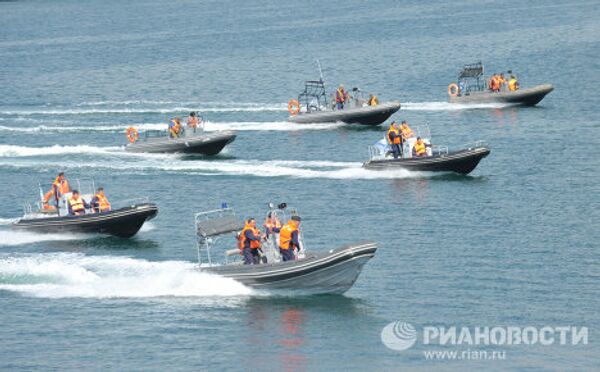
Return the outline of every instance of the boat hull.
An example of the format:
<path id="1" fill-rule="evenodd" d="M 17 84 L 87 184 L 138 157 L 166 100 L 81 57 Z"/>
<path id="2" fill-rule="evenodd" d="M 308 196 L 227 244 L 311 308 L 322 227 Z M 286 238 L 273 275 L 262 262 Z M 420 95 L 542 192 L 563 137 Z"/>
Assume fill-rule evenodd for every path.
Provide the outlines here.
<path id="1" fill-rule="evenodd" d="M 454 103 L 468 104 L 473 103 L 504 103 L 508 104 L 532 106 L 537 104 L 548 94 L 554 89 L 549 83 L 531 88 L 522 89 L 515 91 L 489 92 L 491 91 L 473 92 L 468 95 L 452 97 L 449 98 L 449 102 Z"/>
<path id="2" fill-rule="evenodd" d="M 128 238 L 134 236 L 140 229 L 145 222 L 155 217 L 158 212 L 156 204 L 144 203 L 103 213 L 86 214 L 82 216 L 59 216 L 27 219 L 23 218 L 19 220 L 11 226 L 15 229 L 20 229 L 44 233 L 57 233 L 66 232 L 85 233 L 106 234 L 124 238 Z"/>
<path id="3" fill-rule="evenodd" d="M 350 289 L 357 279 L 365 263 L 374 256 L 377 248 L 375 243 L 368 242 L 359 244 L 346 246 L 325 253 L 313 254 L 301 260 L 257 265 L 231 265 L 210 267 L 203 269 L 208 272 L 231 278 L 253 288 L 272 291 L 281 291 L 305 294 L 341 294 Z"/>
<path id="4" fill-rule="evenodd" d="M 225 132 L 205 132 L 202 134 L 179 138 L 174 139 L 166 137 L 154 138 L 150 138 L 144 141 L 140 141 L 126 146 L 126 151 L 130 152 L 145 153 L 177 153 L 192 154 L 215 155 L 221 152 L 225 146 L 234 141 L 237 135 L 234 132 L 229 131 Z"/>
<path id="5" fill-rule="evenodd" d="M 352 108 L 343 110 L 331 110 L 308 113 L 301 113 L 297 115 L 288 117 L 288 121 L 299 124 L 312 123 L 324 123 L 343 122 L 347 124 L 356 124 L 372 126 L 379 125 L 387 120 L 393 114 L 399 110 L 401 106 L 399 102 L 388 102 L 375 106 L 368 106 L 356 108 Z"/>
<path id="6" fill-rule="evenodd" d="M 453 172 L 466 175 L 474 170 L 482 159 L 490 154 L 490 149 L 483 146 L 481 147 L 471 148 L 445 154 L 420 158 L 400 159 L 390 159 L 372 160 L 364 163 L 363 167 L 374 170 L 388 170 L 401 168 L 413 171 L 442 172 Z"/>

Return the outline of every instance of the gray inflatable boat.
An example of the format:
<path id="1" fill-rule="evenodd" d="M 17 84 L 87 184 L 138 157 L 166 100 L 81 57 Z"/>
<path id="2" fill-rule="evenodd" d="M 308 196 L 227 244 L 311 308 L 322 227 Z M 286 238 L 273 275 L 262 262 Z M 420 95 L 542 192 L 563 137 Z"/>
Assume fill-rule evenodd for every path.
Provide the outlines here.
<path id="1" fill-rule="evenodd" d="M 130 152 L 145 153 L 177 153 L 192 154 L 215 155 L 221 152 L 225 146 L 229 144 L 235 140 L 236 136 L 235 132 L 231 131 L 216 131 L 212 132 L 202 131 L 195 133 L 191 131 L 186 131 L 181 137 L 175 138 L 170 138 L 165 131 L 157 131 L 155 132 L 145 132 L 140 139 L 126 146 L 126 151 Z"/>
<path id="2" fill-rule="evenodd" d="M 361 89 L 354 87 L 351 91 L 352 95 L 347 95 L 344 109 L 336 109 L 335 100 L 335 95 L 328 95 L 322 76 L 320 80 L 314 80 L 306 81 L 304 91 L 300 93 L 297 100 L 293 100 L 289 102 L 288 109 L 291 115 L 288 119 L 289 122 L 301 124 L 314 123 L 329 123 L 342 122 L 348 124 L 356 124 L 372 126 L 379 125 L 387 120 L 393 114 L 399 110 L 402 105 L 396 101 L 385 102 L 380 104 L 368 105 L 368 100 L 363 97 Z"/>
<path id="3" fill-rule="evenodd" d="M 451 83 L 448 87 L 449 102 L 460 104 L 476 104 L 495 103 L 531 106 L 538 104 L 542 99 L 554 89 L 552 85 L 546 84 L 524 89 L 520 89 L 513 91 L 508 90 L 504 85 L 499 92 L 494 92 L 488 89 L 484 75 L 484 67 L 482 62 L 465 65 L 459 73 L 456 83 Z M 510 70 L 506 73 L 513 74 Z"/>
<path id="4" fill-rule="evenodd" d="M 221 209 L 199 213 L 195 215 L 198 244 L 198 257 L 202 271 L 231 278 L 255 289 L 304 295 L 323 294 L 342 294 L 351 288 L 360 274 L 364 265 L 373 257 L 377 249 L 376 243 L 370 242 L 350 244 L 323 252 L 307 252 L 301 239 L 302 250 L 296 253 L 297 260 L 283 262 L 279 259 L 278 234 L 272 234 L 263 240 L 261 251 L 261 264 L 244 265 L 240 260 L 240 249 L 236 248 L 223 251 L 220 261 L 216 245 L 219 241 L 227 246 L 227 241 L 233 244 L 236 240 L 235 234 L 241 231 L 244 225 L 231 209 L 226 207 Z M 285 223 L 290 215 L 286 209 L 271 209 L 269 213 Z M 230 235 L 230 239 L 221 239 L 226 235 Z"/>
<path id="5" fill-rule="evenodd" d="M 342 110 L 323 110 L 308 112 L 301 112 L 297 115 L 289 117 L 288 121 L 295 123 L 313 123 L 342 122 L 348 124 L 355 124 L 375 126 L 385 122 L 389 117 L 400 109 L 401 105 L 399 102 L 387 102 L 374 106 L 354 107 Z"/>
<path id="6" fill-rule="evenodd" d="M 484 91 L 473 91 L 460 95 L 449 98 L 449 102 L 454 103 L 466 104 L 473 103 L 504 103 L 516 105 L 521 105 L 532 106 L 537 104 L 549 93 L 554 89 L 552 85 L 548 84 L 544 84 L 532 88 L 520 89 L 516 91 L 502 91 L 498 92 Z"/>

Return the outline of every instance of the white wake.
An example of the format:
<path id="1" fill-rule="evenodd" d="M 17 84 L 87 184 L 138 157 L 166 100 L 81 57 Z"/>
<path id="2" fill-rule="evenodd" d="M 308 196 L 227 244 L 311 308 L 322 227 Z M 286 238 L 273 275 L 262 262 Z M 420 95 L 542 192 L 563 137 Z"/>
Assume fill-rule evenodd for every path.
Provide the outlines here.
<path id="1" fill-rule="evenodd" d="M 29 296 L 49 298 L 67 298 L 71 297 L 90 298 L 137 298 L 170 297 L 245 296 L 253 293 L 251 289 L 234 280 L 206 273 L 200 272 L 195 263 L 180 261 L 166 261 L 156 262 L 126 257 L 102 256 L 88 256 L 70 253 L 60 253 L 56 254 L 36 254 L 16 256 L 0 256 L 0 289 Z"/>

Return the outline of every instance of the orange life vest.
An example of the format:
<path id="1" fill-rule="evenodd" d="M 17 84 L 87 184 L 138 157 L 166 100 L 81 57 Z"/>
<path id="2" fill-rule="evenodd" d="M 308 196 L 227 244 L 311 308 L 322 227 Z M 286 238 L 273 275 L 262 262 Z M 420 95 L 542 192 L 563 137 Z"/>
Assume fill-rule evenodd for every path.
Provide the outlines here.
<path id="1" fill-rule="evenodd" d="M 402 135 L 405 140 L 413 136 L 414 135 L 410 127 L 406 124 L 402 124 L 401 127 Z"/>
<path id="2" fill-rule="evenodd" d="M 111 205 L 105 195 L 97 194 L 94 196 L 96 197 L 98 201 L 98 205 L 97 208 L 98 208 L 100 212 L 108 211 L 111 209 Z"/>
<path id="3" fill-rule="evenodd" d="M 500 89 L 500 77 L 498 76 L 493 76 L 491 86 L 492 86 L 492 90 L 497 91 L 501 90 Z"/>
<path id="4" fill-rule="evenodd" d="M 391 126 L 387 133 L 387 138 L 389 143 L 392 144 L 400 144 L 400 139 L 399 134 L 400 136 L 399 130 Z M 396 135 L 392 141 L 391 134 L 393 133 L 397 134 Z"/>
<path id="5" fill-rule="evenodd" d="M 68 201 L 69 205 L 70 206 L 73 213 L 75 213 L 85 211 L 85 206 L 82 197 L 80 196 L 76 199 L 72 196 L 71 196 Z"/>
<path id="6" fill-rule="evenodd" d="M 414 146 L 415 152 L 417 156 L 420 156 L 426 154 L 427 152 L 425 143 L 422 141 L 417 141 Z"/>
<path id="7" fill-rule="evenodd" d="M 54 182 L 53 181 L 52 187 L 54 191 L 58 197 L 67 193 L 70 192 L 70 187 L 68 181 L 65 179 L 61 181 L 58 177 L 57 177 Z"/>
<path id="8" fill-rule="evenodd" d="M 279 220 L 275 220 L 275 222 L 272 222 L 272 220 L 268 218 L 267 219 L 264 224 L 265 228 L 269 230 L 276 228 L 280 229 L 281 228 L 281 224 Z"/>
<path id="9" fill-rule="evenodd" d="M 376 96 L 373 96 L 369 99 L 368 104 L 370 106 L 375 106 L 379 104 L 379 100 L 378 99 Z"/>
<path id="10" fill-rule="evenodd" d="M 260 231 L 259 229 L 255 227 L 251 227 L 250 225 L 246 224 L 243 230 L 240 232 L 239 237 L 239 248 L 244 250 L 245 246 L 246 239 L 245 235 L 246 231 L 250 230 L 255 237 L 259 237 L 260 235 Z M 260 240 L 250 240 L 250 248 L 253 249 L 257 249 L 261 247 L 261 243 Z"/>
<path id="11" fill-rule="evenodd" d="M 289 222 L 285 225 L 284 225 L 280 231 L 280 243 L 279 245 L 281 249 L 288 250 L 290 247 L 293 232 L 298 231 L 298 228 L 291 222 Z"/>

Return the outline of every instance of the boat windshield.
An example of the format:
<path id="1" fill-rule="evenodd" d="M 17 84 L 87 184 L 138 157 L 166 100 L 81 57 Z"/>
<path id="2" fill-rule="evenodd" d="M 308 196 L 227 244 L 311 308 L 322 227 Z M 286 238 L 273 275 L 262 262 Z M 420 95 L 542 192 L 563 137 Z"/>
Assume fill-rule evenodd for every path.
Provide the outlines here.
<path id="1" fill-rule="evenodd" d="M 168 124 L 165 124 L 165 130 L 146 130 L 141 133 L 140 140 L 145 141 L 152 139 L 159 138 L 175 139 L 180 138 L 190 138 L 198 135 L 204 133 L 204 128 L 201 126 L 197 128 L 190 128 L 183 126 L 179 135 L 175 138 L 170 136 L 168 129 Z"/>
<path id="2" fill-rule="evenodd" d="M 237 246 L 239 235 L 245 225 L 243 219 L 237 216 L 234 209 L 225 204 L 219 209 L 195 213 L 195 224 L 197 240 L 198 261 L 200 266 L 233 265 L 243 265 L 241 251 Z M 279 237 L 277 233 L 271 233 L 262 241 L 261 250 L 261 257 L 263 262 L 272 263 L 280 261 L 279 248 Z M 288 208 L 284 202 L 275 207 L 271 202 L 267 214 L 266 212 L 264 223 L 271 222 L 277 227 L 277 220 L 280 226 L 286 223 L 292 216 L 297 214 L 296 210 Z M 267 232 L 263 222 L 257 219 L 257 226 L 263 233 Z M 305 250 L 301 235 L 300 239 L 302 258 Z"/>

